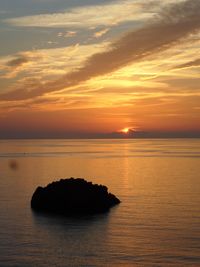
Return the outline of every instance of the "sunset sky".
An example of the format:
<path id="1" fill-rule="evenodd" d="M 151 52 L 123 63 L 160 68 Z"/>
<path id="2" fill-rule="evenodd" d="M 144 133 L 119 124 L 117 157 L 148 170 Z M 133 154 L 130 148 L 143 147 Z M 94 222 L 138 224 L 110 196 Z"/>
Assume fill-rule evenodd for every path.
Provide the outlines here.
<path id="1" fill-rule="evenodd" d="M 174 136 L 179 135 L 200 136 L 200 0 L 148 0 L 122 0 L 118 1 L 100 0 L 0 0 L 0 38 L 1 42 L 0 57 L 0 138 L 35 137 L 102 137 L 113 136 L 121 132 L 122 136 L 128 134 L 128 130 L 121 129 L 130 129 L 131 134 L 136 136 L 140 133 L 149 133 L 149 136 Z"/>

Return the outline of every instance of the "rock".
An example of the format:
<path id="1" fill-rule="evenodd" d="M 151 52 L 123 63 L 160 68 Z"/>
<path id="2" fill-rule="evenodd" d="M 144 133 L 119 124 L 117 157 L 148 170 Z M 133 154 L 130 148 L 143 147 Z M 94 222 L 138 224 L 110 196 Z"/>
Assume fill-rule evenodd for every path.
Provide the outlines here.
<path id="1" fill-rule="evenodd" d="M 94 184 L 85 180 L 81 178 L 70 178 L 68 179 L 62 179 L 59 181 L 53 182 L 45 187 L 38 187 L 34 193 L 31 200 L 31 206 L 33 210 L 43 212 L 47 212 L 61 214 L 65 215 L 80 214 L 91 214 L 100 213 L 108 211 L 111 207 L 116 205 L 120 203 L 120 200 L 114 195 L 108 192 L 108 190 L 106 186 Z"/>

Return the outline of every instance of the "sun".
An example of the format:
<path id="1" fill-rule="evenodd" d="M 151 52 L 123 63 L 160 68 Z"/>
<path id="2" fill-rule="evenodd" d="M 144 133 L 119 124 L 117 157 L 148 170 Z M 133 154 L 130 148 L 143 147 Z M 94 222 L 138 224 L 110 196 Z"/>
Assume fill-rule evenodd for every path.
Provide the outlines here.
<path id="1" fill-rule="evenodd" d="M 122 133 L 126 135 L 132 136 L 134 133 L 135 131 L 136 133 L 137 129 L 136 127 L 127 127 L 123 128 L 117 131 L 122 134 Z"/>
<path id="2" fill-rule="evenodd" d="M 130 128 L 126 127 L 127 128 L 124 128 L 120 131 L 126 134 L 129 133 Z"/>

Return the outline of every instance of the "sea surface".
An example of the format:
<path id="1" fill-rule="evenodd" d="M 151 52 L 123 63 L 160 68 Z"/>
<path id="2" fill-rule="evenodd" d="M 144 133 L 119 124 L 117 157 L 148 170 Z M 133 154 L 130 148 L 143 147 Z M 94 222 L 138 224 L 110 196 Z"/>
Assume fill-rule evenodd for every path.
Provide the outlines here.
<path id="1" fill-rule="evenodd" d="M 200 139 L 153 139 L 149 140 L 120 139 L 116 140 L 0 140 L 0 267 L 25 267 L 104 266 L 182 266 L 200 266 Z M 30 209 L 30 201 L 33 193 L 38 185 L 44 186 L 53 181 L 68 177 L 83 177 L 92 182 L 108 186 L 109 190 L 122 200 L 121 204 L 111 209 L 109 213 L 79 218 L 67 218 L 37 214 Z"/>

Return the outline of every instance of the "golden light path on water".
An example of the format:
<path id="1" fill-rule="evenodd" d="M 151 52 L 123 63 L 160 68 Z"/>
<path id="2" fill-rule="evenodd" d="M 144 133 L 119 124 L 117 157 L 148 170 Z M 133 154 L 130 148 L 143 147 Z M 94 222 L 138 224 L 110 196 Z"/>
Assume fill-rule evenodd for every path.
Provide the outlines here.
<path id="1" fill-rule="evenodd" d="M 0 266 L 6 266 L 39 267 L 56 266 L 62 267 L 69 266 L 110 266 L 143 266 L 148 267 L 157 266 L 166 267 L 199 266 L 200 261 L 199 250 L 200 196 L 199 192 L 200 184 L 199 175 L 200 141 L 196 139 L 162 139 L 136 140 L 127 138 L 115 140 L 102 139 L 90 140 L 9 140 L 0 141 L 0 167 L 2 175 L 0 181 Z M 44 186 L 53 181 L 72 176 L 77 177 L 83 177 L 94 183 L 103 184 L 122 201 L 120 205 L 114 208 L 107 214 L 84 219 L 60 218 L 36 214 L 30 210 L 30 199 L 37 186 Z M 18 168 L 12 168 L 11 161 L 17 163 Z"/>

